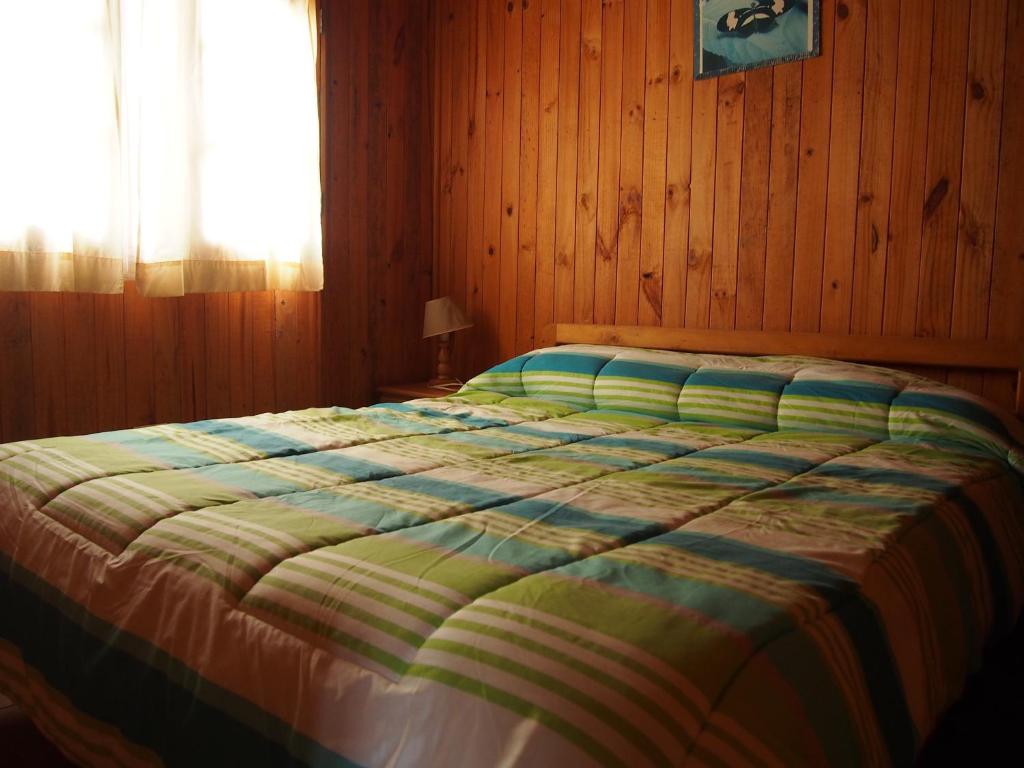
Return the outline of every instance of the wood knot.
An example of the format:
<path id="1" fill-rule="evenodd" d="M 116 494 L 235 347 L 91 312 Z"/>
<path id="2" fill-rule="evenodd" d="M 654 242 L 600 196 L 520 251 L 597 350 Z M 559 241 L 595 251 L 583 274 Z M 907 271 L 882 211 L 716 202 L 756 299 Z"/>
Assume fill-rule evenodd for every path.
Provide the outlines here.
<path id="1" fill-rule="evenodd" d="M 986 90 L 982 83 L 975 80 L 970 83 L 970 90 L 972 98 L 979 101 L 983 100 L 986 95 Z"/>
<path id="2" fill-rule="evenodd" d="M 392 59 L 394 65 L 398 65 L 401 61 L 405 47 L 405 28 L 403 24 L 398 30 L 393 44 Z"/>
<path id="3" fill-rule="evenodd" d="M 844 21 L 849 15 L 849 7 L 844 3 L 840 3 L 837 5 L 836 12 L 837 16 Z"/>
<path id="4" fill-rule="evenodd" d="M 945 177 L 941 177 L 929 194 L 925 202 L 923 209 L 923 216 L 925 220 L 929 219 L 937 210 L 946 196 L 949 188 L 949 180 Z"/>

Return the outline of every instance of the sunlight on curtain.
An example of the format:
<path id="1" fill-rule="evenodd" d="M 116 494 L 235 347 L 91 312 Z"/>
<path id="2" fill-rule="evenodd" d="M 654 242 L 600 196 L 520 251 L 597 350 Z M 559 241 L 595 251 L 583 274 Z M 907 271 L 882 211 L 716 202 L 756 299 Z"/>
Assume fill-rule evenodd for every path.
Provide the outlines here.
<path id="1" fill-rule="evenodd" d="M 155 1 L 125 4 L 126 72 L 136 76 L 127 83 L 129 101 L 138 111 L 132 143 L 138 178 L 139 253 L 136 273 L 141 290 L 152 295 L 172 295 L 188 292 L 273 288 L 317 289 L 322 288 L 319 155 L 315 35 L 311 34 L 306 2 L 275 0 L 198 0 L 172 3 Z"/>
<path id="2" fill-rule="evenodd" d="M 54 3 L 0 1 L 0 28 L 19 47 L 12 52 L 0 31 L 0 66 L 19 75 L 0 84 L 0 105 L 29 104 L 12 129 L 0 120 L 0 289 L 119 290 L 122 273 L 135 279 L 144 295 L 163 296 L 212 291 L 277 289 L 316 290 L 322 288 L 319 153 L 316 77 L 316 35 L 311 25 L 313 0 L 121 0 L 107 18 L 107 0 L 64 0 Z M 101 259 L 118 264 L 107 283 L 83 281 L 81 268 Z M 45 285 L 25 279 L 26 264 L 46 275 L 71 274 Z M 61 48 L 53 38 L 55 19 L 59 19 Z"/>
<path id="3" fill-rule="evenodd" d="M 105 0 L 49 0 L 45 2 L 0 1 L 0 289 L 120 292 L 123 272 L 122 223 L 119 218 L 120 174 L 112 28 Z"/>

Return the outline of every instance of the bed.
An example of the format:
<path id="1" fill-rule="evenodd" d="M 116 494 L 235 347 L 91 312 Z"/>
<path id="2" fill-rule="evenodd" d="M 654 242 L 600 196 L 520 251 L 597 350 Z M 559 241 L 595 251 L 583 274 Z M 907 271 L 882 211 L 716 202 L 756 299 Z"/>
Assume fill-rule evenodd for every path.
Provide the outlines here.
<path id="1" fill-rule="evenodd" d="M 828 348 L 824 337 L 786 338 L 564 327 L 550 346 L 499 364 L 450 397 L 357 409 L 325 408 L 0 445 L 0 685 L 72 760 L 87 766 L 680 765 L 907 765 L 981 660 L 985 647 L 1014 627 L 1024 603 L 1024 438 L 1019 420 L 983 400 L 918 375 L 803 355 Z M 1021 347 L 981 345 L 961 353 L 963 366 L 1016 368 Z M 846 342 L 847 357 L 885 362 L 893 347 Z M 752 357 L 720 353 L 753 343 L 762 352 L 803 352 Z M 923 345 L 907 343 L 902 362 L 917 363 Z"/>

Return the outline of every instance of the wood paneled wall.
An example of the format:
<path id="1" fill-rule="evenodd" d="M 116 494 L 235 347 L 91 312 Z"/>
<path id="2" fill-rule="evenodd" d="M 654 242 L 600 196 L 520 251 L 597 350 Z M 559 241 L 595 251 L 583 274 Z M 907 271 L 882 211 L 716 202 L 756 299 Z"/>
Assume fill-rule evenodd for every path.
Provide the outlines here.
<path id="1" fill-rule="evenodd" d="M 374 402 L 377 384 L 427 379 L 430 369 L 430 345 L 421 339 L 423 304 L 431 295 L 432 262 L 431 147 L 429 52 L 429 4 L 423 0 L 328 0 L 322 60 L 325 96 L 325 288 L 323 295 L 323 394 L 326 403 L 351 406 Z"/>
<path id="2" fill-rule="evenodd" d="M 435 232 L 438 290 L 468 305 L 477 327 L 457 335 L 456 371 L 468 376 L 497 360 L 531 348 L 540 329 L 553 321 L 934 336 L 1022 338 L 1024 325 L 1024 1 L 1005 0 L 965 3 L 954 0 L 822 0 L 822 56 L 809 60 L 695 83 L 692 76 L 693 2 L 689 0 L 440 0 L 432 5 Z M 1010 380 L 960 374 L 954 381 L 1009 403 Z"/>
<path id="3" fill-rule="evenodd" d="M 83 433 L 156 423 L 182 421 L 306 407 L 319 401 L 319 294 L 278 292 L 195 295 L 170 299 L 149 299 L 139 296 L 130 283 L 124 295 L 0 293 L 0 441 Z"/>

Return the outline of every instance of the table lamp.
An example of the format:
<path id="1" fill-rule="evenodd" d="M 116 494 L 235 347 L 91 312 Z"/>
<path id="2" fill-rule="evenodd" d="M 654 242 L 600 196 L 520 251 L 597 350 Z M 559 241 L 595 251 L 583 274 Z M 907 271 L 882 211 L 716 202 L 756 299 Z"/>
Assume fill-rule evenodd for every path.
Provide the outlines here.
<path id="1" fill-rule="evenodd" d="M 434 376 L 428 384 L 435 385 L 451 382 L 450 357 L 450 333 L 470 327 L 472 324 L 461 309 L 448 296 L 426 301 L 424 315 L 423 339 L 438 336 L 438 354 Z"/>

